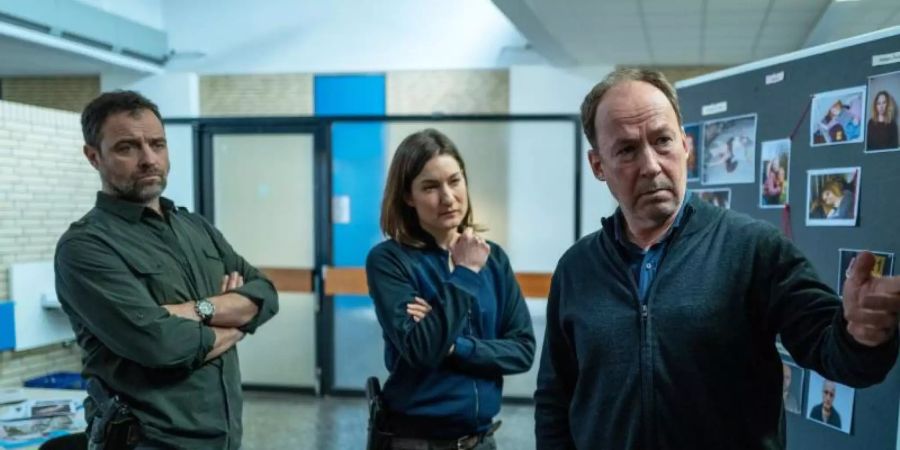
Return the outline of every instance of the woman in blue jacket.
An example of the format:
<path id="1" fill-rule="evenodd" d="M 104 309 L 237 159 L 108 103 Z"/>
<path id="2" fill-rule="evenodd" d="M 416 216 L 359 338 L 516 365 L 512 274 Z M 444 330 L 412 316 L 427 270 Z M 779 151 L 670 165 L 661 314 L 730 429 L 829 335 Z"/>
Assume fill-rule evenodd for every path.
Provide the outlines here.
<path id="1" fill-rule="evenodd" d="M 388 238 L 370 251 L 366 264 L 368 284 L 385 340 L 385 363 L 390 374 L 384 385 L 383 400 L 388 415 L 382 431 L 391 435 L 389 448 L 460 448 L 486 450 L 496 448 L 492 435 L 498 425 L 492 421 L 500 408 L 503 375 L 525 372 L 532 366 L 535 344 L 530 316 L 505 252 L 496 244 L 478 236 L 468 193 L 465 165 L 453 141 L 435 129 L 426 129 L 404 138 L 391 162 L 381 212 L 381 229 Z"/>

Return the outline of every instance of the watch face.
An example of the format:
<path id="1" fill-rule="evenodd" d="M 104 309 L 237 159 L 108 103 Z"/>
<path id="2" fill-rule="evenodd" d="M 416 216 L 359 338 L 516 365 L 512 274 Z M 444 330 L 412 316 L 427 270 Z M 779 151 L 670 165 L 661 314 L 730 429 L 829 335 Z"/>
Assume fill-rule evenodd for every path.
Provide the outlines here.
<path id="1" fill-rule="evenodd" d="M 214 307 L 212 303 L 208 301 L 202 301 L 197 304 L 200 314 L 204 316 L 208 316 L 212 315 L 214 311 Z"/>

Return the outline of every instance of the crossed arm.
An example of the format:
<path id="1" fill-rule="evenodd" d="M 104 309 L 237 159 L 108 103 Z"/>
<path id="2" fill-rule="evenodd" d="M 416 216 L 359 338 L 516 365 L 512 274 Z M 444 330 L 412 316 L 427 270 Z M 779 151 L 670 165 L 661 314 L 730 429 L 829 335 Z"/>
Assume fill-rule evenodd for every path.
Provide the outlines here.
<path id="1" fill-rule="evenodd" d="M 449 279 L 437 286 L 433 297 L 428 301 L 423 300 L 411 281 L 413 275 L 398 254 L 382 249 L 371 252 L 366 264 L 369 286 L 380 322 L 388 338 L 408 364 L 414 367 L 434 368 L 447 362 L 452 369 L 478 376 L 495 376 L 524 372 L 531 367 L 535 345 L 530 316 L 510 267 L 504 263 L 508 283 L 504 283 L 504 291 L 497 294 L 505 296 L 505 308 L 498 311 L 501 331 L 496 339 L 484 339 L 464 335 L 463 330 L 471 304 L 478 301 L 476 297 L 484 282 L 479 275 L 466 267 L 457 265 Z"/>
<path id="2" fill-rule="evenodd" d="M 205 359 L 207 361 L 214 359 L 224 353 L 242 339 L 246 334 L 238 328 L 246 325 L 257 315 L 259 308 L 252 300 L 238 293 L 232 291 L 243 286 L 244 282 L 243 276 L 236 272 L 223 276 L 220 291 L 223 293 L 208 300 L 215 305 L 215 313 L 209 323 L 215 335 L 215 343 L 212 350 L 208 353 Z M 201 320 L 195 309 L 196 301 L 190 301 L 185 303 L 162 305 L 171 315 L 198 322 Z"/>
<path id="3" fill-rule="evenodd" d="M 256 278 L 256 287 L 243 287 L 243 278 L 237 273 L 223 280 L 223 294 L 213 298 L 218 317 L 208 326 L 201 324 L 194 310 L 194 301 L 178 305 L 160 306 L 122 260 L 100 240 L 84 237 L 70 239 L 60 244 L 56 256 L 57 292 L 65 310 L 69 315 L 115 354 L 149 368 L 182 368 L 195 369 L 229 350 L 247 333 L 277 312 L 277 298 L 272 287 L 270 295 L 265 286 L 272 286 L 267 280 Z M 249 289 L 271 299 L 263 302 L 263 312 L 257 302 L 238 292 Z"/>

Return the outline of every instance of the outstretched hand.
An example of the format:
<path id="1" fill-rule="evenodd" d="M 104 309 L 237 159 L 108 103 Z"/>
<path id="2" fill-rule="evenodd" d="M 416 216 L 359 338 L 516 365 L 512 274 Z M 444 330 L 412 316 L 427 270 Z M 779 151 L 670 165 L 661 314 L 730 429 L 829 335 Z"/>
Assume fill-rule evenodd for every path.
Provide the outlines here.
<path id="1" fill-rule="evenodd" d="M 844 316 L 848 323 L 847 330 L 852 337 L 862 345 L 873 347 L 886 343 L 896 335 L 898 328 L 898 314 L 900 314 L 900 276 L 880 277 L 871 273 L 875 263 L 875 257 L 869 252 L 861 252 L 852 261 L 846 272 L 846 279 L 843 289 Z"/>

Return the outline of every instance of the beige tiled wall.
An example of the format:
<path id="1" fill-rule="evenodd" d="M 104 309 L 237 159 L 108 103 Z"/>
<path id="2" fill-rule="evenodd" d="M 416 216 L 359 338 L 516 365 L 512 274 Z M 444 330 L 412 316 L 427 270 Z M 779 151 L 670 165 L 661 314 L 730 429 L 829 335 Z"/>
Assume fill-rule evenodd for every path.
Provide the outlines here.
<path id="1" fill-rule="evenodd" d="M 386 76 L 386 101 L 387 113 L 400 115 L 407 114 L 507 114 L 509 110 L 509 70 L 447 70 L 445 71 L 407 71 L 389 72 Z"/>
<path id="2" fill-rule="evenodd" d="M 386 73 L 386 114 L 406 115 L 411 114 L 506 114 L 509 110 L 509 70 L 437 70 L 433 71 L 402 71 Z M 200 77 L 200 108 L 202 116 L 309 116 L 314 114 L 313 74 L 274 74 L 270 75 L 208 75 Z"/>
<path id="3" fill-rule="evenodd" d="M 201 116 L 307 116 L 313 114 L 313 76 L 309 74 L 273 74 L 269 75 L 208 75 L 200 77 L 199 84 Z"/>
<path id="4" fill-rule="evenodd" d="M 98 176 L 81 154 L 82 141 L 78 114 L 9 102 L 0 101 L 0 299 L 9 299 L 8 269 L 11 263 L 52 260 L 56 242 L 69 224 L 84 215 L 92 206 L 99 183 Z M 78 349 L 63 349 L 58 345 L 22 353 L 0 354 L 0 386 L 20 384 L 22 380 L 54 370 L 79 370 Z"/>
<path id="5" fill-rule="evenodd" d="M 100 80 L 98 76 L 68 77 L 21 77 L 5 78 L 0 81 L 0 89 L 2 89 L 2 100 L 80 113 L 86 104 L 100 93 Z"/>

